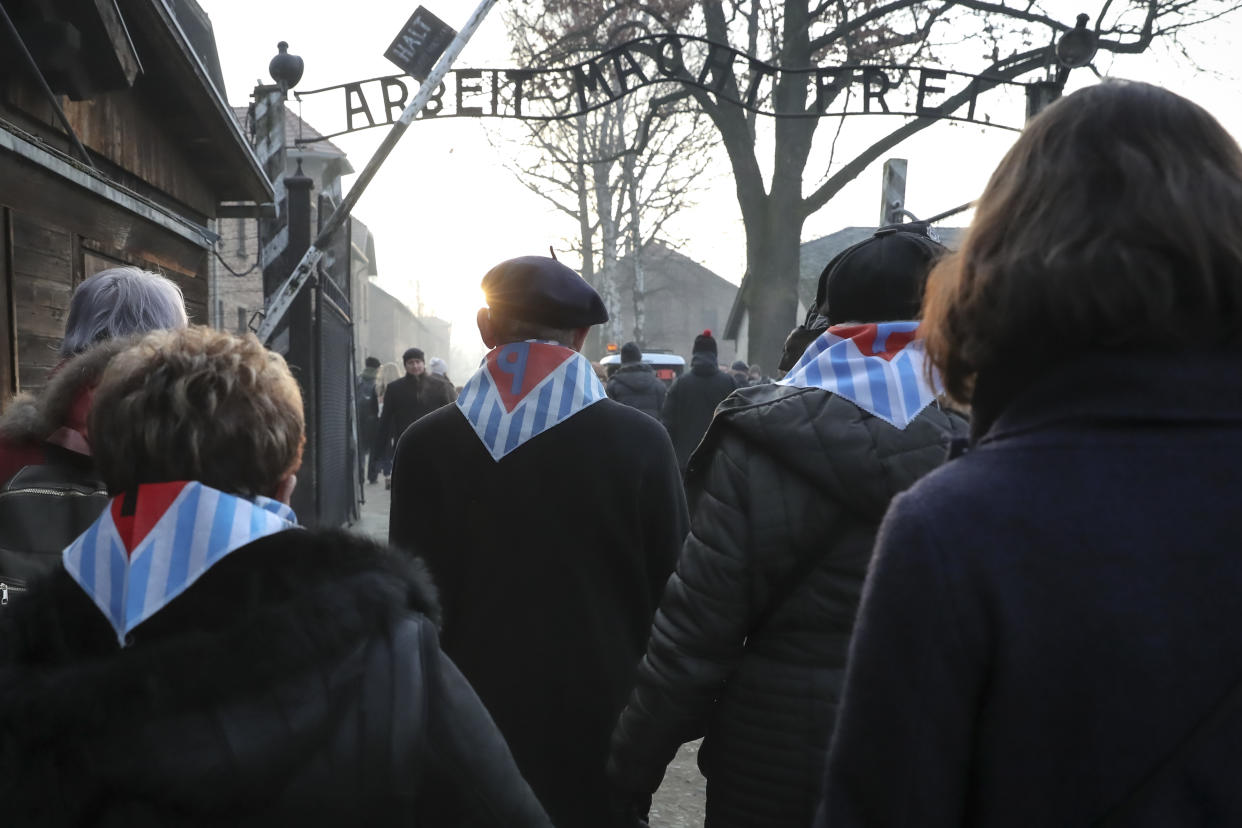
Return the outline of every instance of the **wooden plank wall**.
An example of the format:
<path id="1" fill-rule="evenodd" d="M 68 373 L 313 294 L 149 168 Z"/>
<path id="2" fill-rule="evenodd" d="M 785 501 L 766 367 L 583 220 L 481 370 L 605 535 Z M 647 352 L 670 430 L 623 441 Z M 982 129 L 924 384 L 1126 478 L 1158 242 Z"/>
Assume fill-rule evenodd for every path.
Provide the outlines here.
<path id="1" fill-rule="evenodd" d="M 0 207 L 0 410 L 3 410 L 9 398 L 16 392 L 15 355 L 12 339 L 14 327 L 15 309 L 12 298 L 11 226 L 9 208 Z"/>
<path id="2" fill-rule="evenodd" d="M 0 245 L 0 312 L 12 325 L 0 327 L 0 363 L 13 367 L 8 376 L 0 367 L 0 409 L 15 391 L 37 391 L 44 386 L 49 371 L 59 362 L 58 350 L 73 289 L 88 275 L 116 264 L 129 264 L 163 274 L 180 284 L 192 323 L 208 322 L 207 250 L 81 189 L 48 172 L 0 153 L 0 180 L 6 183 L 0 194 L 0 206 L 6 225 L 6 243 Z"/>
<path id="3" fill-rule="evenodd" d="M 12 293 L 16 316 L 16 349 L 18 356 L 18 383 L 21 390 L 42 387 L 50 370 L 60 361 L 58 350 L 63 332 L 70 297 L 75 286 L 74 237 L 67 229 L 41 222 L 28 215 L 12 211 Z"/>

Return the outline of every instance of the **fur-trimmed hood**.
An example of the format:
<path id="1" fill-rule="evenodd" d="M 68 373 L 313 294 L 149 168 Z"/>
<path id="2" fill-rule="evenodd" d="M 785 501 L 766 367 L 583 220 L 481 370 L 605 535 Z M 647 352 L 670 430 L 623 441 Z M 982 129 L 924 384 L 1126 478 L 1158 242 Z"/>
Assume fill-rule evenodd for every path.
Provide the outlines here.
<path id="1" fill-rule="evenodd" d="M 128 646 L 122 650 L 104 617 L 62 566 L 5 609 L 0 618 L 0 804 L 14 813 L 49 812 L 68 824 L 102 802 L 159 800 L 177 803 L 189 813 L 220 812 L 227 823 L 230 802 L 249 802 L 279 790 L 321 752 L 339 723 L 369 642 L 386 641 L 403 618 L 439 619 L 435 589 L 423 565 L 366 538 L 343 531 L 293 529 L 260 539 L 228 555 L 178 598 L 134 630 Z"/>
<path id="2" fill-rule="evenodd" d="M 133 337 L 105 341 L 65 361 L 55 370 L 46 386 L 38 394 L 24 393 L 15 396 L 0 420 L 0 439 L 16 442 L 41 442 L 59 428 L 68 425 L 72 410 L 81 394 L 93 391 L 111 359 L 136 341 Z"/>

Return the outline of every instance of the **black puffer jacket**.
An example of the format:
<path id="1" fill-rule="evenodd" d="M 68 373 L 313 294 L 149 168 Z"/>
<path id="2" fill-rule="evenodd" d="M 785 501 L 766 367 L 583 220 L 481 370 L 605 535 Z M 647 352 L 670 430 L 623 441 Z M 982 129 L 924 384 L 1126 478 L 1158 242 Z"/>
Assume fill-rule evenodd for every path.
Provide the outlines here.
<path id="1" fill-rule="evenodd" d="M 61 566 L 0 617 L 0 805 L 5 825 L 423 825 L 545 826 L 549 824 L 486 711 L 454 665 L 440 652 L 433 620 L 438 611 L 426 570 L 362 538 L 337 531 L 290 530 L 255 541 L 227 556 L 171 603 L 133 631 L 131 645 L 119 650 L 113 628 Z"/>
<path id="2" fill-rule="evenodd" d="M 967 434 L 966 420 L 932 405 L 901 431 L 824 390 L 765 385 L 735 391 L 721 406 L 702 445 L 691 460 L 687 478 L 693 525 L 663 596 L 634 691 L 613 735 L 609 777 L 622 790 L 643 794 L 656 789 L 679 744 L 705 735 L 698 762 L 708 781 L 707 813 L 712 826 L 807 826 L 813 818 L 842 681 L 851 630 L 878 525 L 892 497 L 944 461 L 951 438 Z"/>
<path id="3" fill-rule="evenodd" d="M 684 472 L 691 454 L 703 438 L 717 405 L 737 388 L 731 375 L 720 371 L 714 353 L 702 352 L 692 355 L 691 370 L 677 379 L 668 392 L 661 416 L 675 448 L 680 469 Z"/>
<path id="4" fill-rule="evenodd" d="M 609 381 L 606 390 L 609 397 L 621 403 L 641 411 L 658 420 L 667 394 L 667 389 L 662 381 L 658 379 L 650 366 L 642 363 L 633 363 L 621 366 Z"/>

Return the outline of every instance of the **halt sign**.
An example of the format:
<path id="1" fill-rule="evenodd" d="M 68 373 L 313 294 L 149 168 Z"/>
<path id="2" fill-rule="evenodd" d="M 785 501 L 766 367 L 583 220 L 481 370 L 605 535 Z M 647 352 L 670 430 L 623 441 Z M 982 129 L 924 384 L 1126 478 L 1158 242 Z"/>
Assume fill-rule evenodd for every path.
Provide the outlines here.
<path id="1" fill-rule="evenodd" d="M 383 55 L 419 82 L 425 81 L 436 61 L 452 41 L 458 32 L 420 5 Z"/>

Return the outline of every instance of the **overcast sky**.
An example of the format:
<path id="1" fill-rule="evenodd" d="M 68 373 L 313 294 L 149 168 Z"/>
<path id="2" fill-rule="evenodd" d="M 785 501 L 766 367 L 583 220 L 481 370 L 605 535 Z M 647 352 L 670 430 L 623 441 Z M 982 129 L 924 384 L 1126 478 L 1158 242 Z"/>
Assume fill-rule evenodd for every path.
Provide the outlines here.
<path id="1" fill-rule="evenodd" d="M 563 253 L 577 227 L 526 190 L 504 166 L 488 137 L 520 139 L 523 125 L 510 120 L 461 118 L 413 124 L 354 210 L 375 234 L 381 285 L 414 307 L 421 298 L 425 310 L 453 321 L 455 344 L 477 341 L 472 318 L 481 301 L 477 282 L 494 263 L 518 255 L 545 254 L 550 244 Z M 212 20 L 230 103 L 244 107 L 256 82 L 270 83 L 266 67 L 281 39 L 307 64 L 299 89 L 309 90 L 398 72 L 382 54 L 419 2 L 383 0 L 198 0 Z M 923 131 L 891 154 L 909 159 L 907 208 L 925 217 L 975 198 L 1016 133 L 970 125 L 942 123 Z M 1237 136 L 1242 135 L 1242 113 L 1237 104 L 1238 63 L 1233 56 L 1242 28 L 1236 18 L 1200 31 L 1193 48 L 1203 72 L 1192 71 L 1182 57 L 1162 51 L 1099 66 L 1105 73 L 1159 82 L 1207 107 Z M 685 211 L 668 230 L 673 239 L 685 242 L 682 252 L 736 283 L 744 270 L 744 242 L 732 185 L 723 162 L 694 209 Z M 875 224 L 880 208 L 880 166 L 877 162 L 805 225 L 804 239 L 815 238 L 849 225 Z M 508 0 L 500 0 L 457 61 L 458 68 L 512 66 L 501 8 Z M 834 167 L 849 159 L 848 149 L 865 147 L 869 138 L 897 127 L 901 120 L 890 117 L 847 118 Z M 384 127 L 332 139 L 346 152 L 356 171 L 362 169 L 383 137 Z M 477 4 L 474 0 L 421 0 L 433 12 L 454 28 L 461 28 Z M 1070 22 L 1079 11 L 1097 12 L 1100 2 L 1057 2 Z M 1087 69 L 1074 72 L 1070 89 L 1096 81 Z M 808 167 L 807 192 L 819 180 Z M 302 115 L 317 126 L 308 101 Z M 953 67 L 967 72 L 980 69 L 980 64 Z M 819 132 L 829 134 L 837 124 L 825 123 Z"/>

